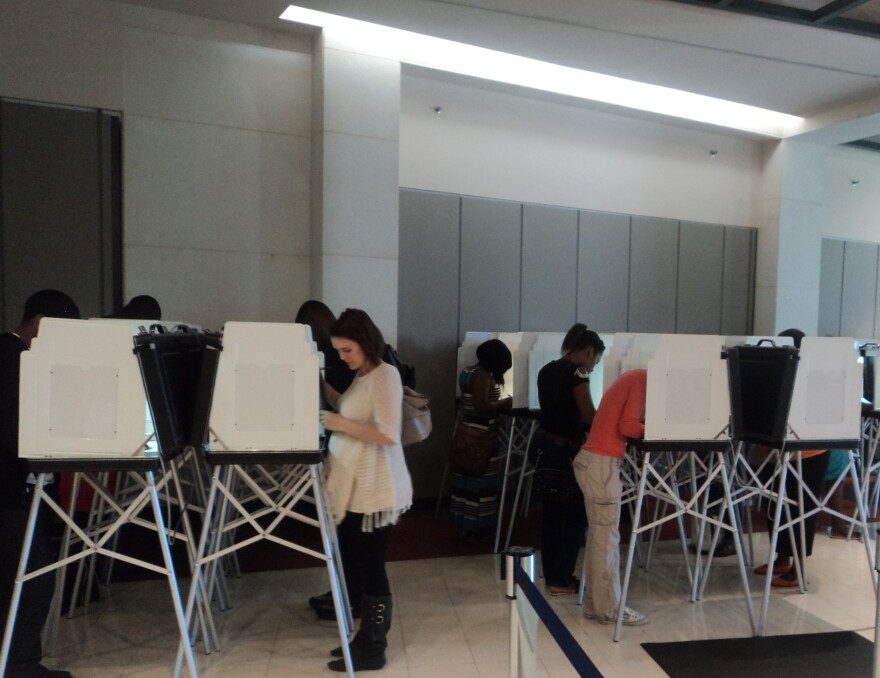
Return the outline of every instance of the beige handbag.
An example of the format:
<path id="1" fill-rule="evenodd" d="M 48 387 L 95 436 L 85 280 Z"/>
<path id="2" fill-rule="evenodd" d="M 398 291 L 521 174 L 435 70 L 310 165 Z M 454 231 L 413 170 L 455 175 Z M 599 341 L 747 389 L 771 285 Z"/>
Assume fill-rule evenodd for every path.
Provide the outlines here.
<path id="1" fill-rule="evenodd" d="M 430 434 L 432 430 L 432 423 L 428 397 L 417 392 L 408 386 L 403 386 L 402 411 L 401 444 L 405 446 L 425 440 Z"/>

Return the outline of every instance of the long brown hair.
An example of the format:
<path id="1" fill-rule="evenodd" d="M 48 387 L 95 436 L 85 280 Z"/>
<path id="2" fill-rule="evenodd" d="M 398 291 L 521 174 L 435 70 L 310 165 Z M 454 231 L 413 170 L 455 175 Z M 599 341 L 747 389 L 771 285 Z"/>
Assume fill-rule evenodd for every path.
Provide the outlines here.
<path id="1" fill-rule="evenodd" d="M 381 332 L 366 312 L 359 309 L 346 309 L 330 327 L 330 337 L 343 338 L 355 342 L 359 345 L 368 361 L 376 366 L 381 364 L 385 346 L 385 342 Z"/>

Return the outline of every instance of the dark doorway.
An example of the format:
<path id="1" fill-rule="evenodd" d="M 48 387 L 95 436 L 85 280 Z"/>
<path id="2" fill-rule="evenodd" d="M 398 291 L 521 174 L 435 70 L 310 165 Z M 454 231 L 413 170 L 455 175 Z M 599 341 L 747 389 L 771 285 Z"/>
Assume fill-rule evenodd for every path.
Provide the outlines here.
<path id="1" fill-rule="evenodd" d="M 15 326 L 20 319 L 25 299 L 36 290 L 49 287 L 61 289 L 75 299 L 84 317 L 102 316 L 122 306 L 121 187 L 121 118 L 119 113 L 0 98 L 0 290 L 0 319 L 4 330 Z"/>

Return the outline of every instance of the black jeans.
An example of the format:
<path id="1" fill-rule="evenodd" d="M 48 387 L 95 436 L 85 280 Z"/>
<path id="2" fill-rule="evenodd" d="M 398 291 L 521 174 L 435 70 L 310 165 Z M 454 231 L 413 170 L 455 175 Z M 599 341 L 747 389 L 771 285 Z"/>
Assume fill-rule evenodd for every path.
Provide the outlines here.
<path id="1" fill-rule="evenodd" d="M 349 512 L 337 528 L 339 543 L 346 583 L 351 603 L 356 606 L 363 595 L 377 597 L 390 595 L 390 587 L 386 569 L 386 553 L 390 539 L 392 526 L 387 526 L 368 532 L 361 531 L 363 514 Z"/>
<path id="2" fill-rule="evenodd" d="M 802 459 L 802 471 L 804 484 L 819 498 L 830 457 L 829 452 Z M 792 528 L 794 535 L 794 540 L 790 539 L 788 530 L 781 531 L 778 537 L 776 551 L 779 556 L 791 557 L 795 552 L 800 554 L 800 526 L 795 524 Z M 804 520 L 806 556 L 811 556 L 815 532 L 816 514 Z M 792 520 L 803 513 L 814 510 L 816 504 L 804 489 L 804 505 L 801 510 L 797 505 L 790 506 Z M 790 470 L 786 477 L 786 498 L 796 500 L 798 496 L 799 483 Z M 773 517 L 775 516 L 776 502 L 768 502 L 768 511 L 767 516 L 768 530 L 772 529 Z M 786 523 L 784 507 L 780 523 Z M 796 457 L 793 453 L 792 462 L 796 469 Z M 772 468 L 764 470 L 768 473 L 772 472 Z"/>
<path id="3" fill-rule="evenodd" d="M 548 441 L 538 434 L 533 445 L 534 457 L 537 463 L 537 474 L 543 469 L 551 469 L 571 474 L 572 495 L 564 500 L 558 500 L 546 494 L 542 498 L 543 511 L 541 541 L 541 555 L 544 578 L 547 585 L 563 587 L 570 584 L 580 549 L 584 541 L 587 522 L 583 495 L 574 477 L 571 461 L 578 448 L 560 445 Z"/>

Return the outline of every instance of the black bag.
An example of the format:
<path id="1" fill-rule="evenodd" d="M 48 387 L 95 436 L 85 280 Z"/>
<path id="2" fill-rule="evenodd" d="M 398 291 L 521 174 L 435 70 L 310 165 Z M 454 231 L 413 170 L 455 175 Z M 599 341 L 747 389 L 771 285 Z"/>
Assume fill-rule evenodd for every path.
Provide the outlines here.
<path id="1" fill-rule="evenodd" d="M 538 497 L 545 502 L 549 501 L 566 504 L 581 500 L 581 495 L 573 471 L 548 468 L 535 470 L 533 484 Z"/>
<path id="2" fill-rule="evenodd" d="M 582 496 L 574 474 L 571 462 L 572 455 L 565 448 L 555 445 L 549 448 L 542 445 L 537 448 L 533 481 L 534 490 L 537 496 L 544 502 L 549 501 L 566 504 L 582 500 Z M 571 452 L 577 453 L 576 446 Z"/>
<path id="3" fill-rule="evenodd" d="M 403 362 L 396 350 L 390 345 L 386 343 L 384 352 L 382 357 L 383 361 L 395 367 L 400 374 L 402 385 L 415 390 L 415 368 Z"/>

